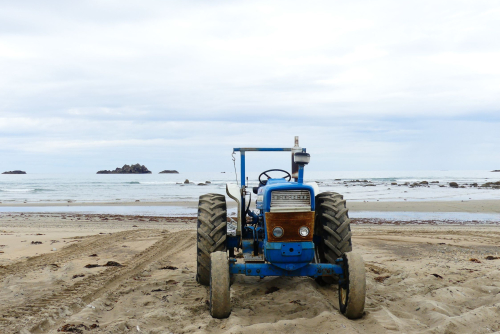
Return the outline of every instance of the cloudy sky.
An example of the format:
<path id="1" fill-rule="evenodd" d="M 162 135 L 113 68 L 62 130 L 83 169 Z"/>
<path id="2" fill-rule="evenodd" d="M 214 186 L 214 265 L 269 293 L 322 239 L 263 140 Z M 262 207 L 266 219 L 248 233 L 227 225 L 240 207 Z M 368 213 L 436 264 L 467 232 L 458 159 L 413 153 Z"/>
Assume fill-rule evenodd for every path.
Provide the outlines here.
<path id="1" fill-rule="evenodd" d="M 93 172 L 139 161 L 155 171 L 168 168 L 190 171 L 205 170 L 211 171 L 230 170 L 232 146 L 291 146 L 296 134 L 312 156 L 310 168 L 314 170 L 479 170 L 500 169 L 500 5 L 497 1 L 391 1 L 47 1 L 1 1 L 0 6 L 0 170 L 22 169 L 31 172 Z M 254 157 L 272 165 L 275 159 L 268 155 Z"/>

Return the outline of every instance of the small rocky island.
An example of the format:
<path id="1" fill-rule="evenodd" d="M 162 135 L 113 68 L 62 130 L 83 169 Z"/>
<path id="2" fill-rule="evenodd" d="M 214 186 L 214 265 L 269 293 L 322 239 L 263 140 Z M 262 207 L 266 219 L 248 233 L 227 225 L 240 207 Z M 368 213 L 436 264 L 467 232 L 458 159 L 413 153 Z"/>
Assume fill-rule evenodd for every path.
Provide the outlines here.
<path id="1" fill-rule="evenodd" d="M 500 170 L 493 170 L 490 172 L 500 172 Z"/>
<path id="2" fill-rule="evenodd" d="M 1 174 L 28 174 L 24 171 L 19 170 L 15 170 L 13 171 L 6 171 Z"/>
<path id="3" fill-rule="evenodd" d="M 148 168 L 143 165 L 141 165 L 137 163 L 137 164 L 131 166 L 126 164 L 121 168 L 117 168 L 114 170 L 102 170 L 97 172 L 97 174 L 151 174 L 152 172 L 148 170 Z"/>
<path id="4" fill-rule="evenodd" d="M 160 172 L 158 173 L 160 174 L 178 174 L 180 173 L 176 170 L 164 170 Z"/>

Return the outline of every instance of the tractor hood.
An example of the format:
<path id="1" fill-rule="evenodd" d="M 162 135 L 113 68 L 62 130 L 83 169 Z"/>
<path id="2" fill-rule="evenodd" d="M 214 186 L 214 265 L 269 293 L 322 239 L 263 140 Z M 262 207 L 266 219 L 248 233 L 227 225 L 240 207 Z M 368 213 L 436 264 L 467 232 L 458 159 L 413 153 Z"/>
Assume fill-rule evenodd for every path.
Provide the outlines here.
<path id="1" fill-rule="evenodd" d="M 258 191 L 257 204 L 257 209 L 265 210 L 263 212 L 269 212 L 273 211 L 277 212 L 304 211 L 315 211 L 314 204 L 315 188 L 309 184 L 302 184 L 295 182 L 288 182 L 283 179 L 270 179 L 266 186 L 260 187 Z"/>

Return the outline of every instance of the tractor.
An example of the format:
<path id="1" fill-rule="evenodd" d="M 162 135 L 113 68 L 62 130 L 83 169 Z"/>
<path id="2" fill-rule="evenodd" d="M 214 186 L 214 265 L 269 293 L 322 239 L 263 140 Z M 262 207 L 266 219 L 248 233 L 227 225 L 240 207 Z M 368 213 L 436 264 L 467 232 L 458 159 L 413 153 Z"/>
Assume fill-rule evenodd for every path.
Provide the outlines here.
<path id="1" fill-rule="evenodd" d="M 295 146 L 291 148 L 233 148 L 233 154 L 239 152 L 241 160 L 241 184 L 227 183 L 226 194 L 237 203 L 238 212 L 232 229 L 228 229 L 228 221 L 225 195 L 212 193 L 199 196 L 197 227 L 197 280 L 200 284 L 209 286 L 209 305 L 211 316 L 220 319 L 229 317 L 231 312 L 230 289 L 236 275 L 256 276 L 262 278 L 269 276 L 308 276 L 323 284 L 338 284 L 338 296 L 340 312 L 350 319 L 360 318 L 364 311 L 366 283 L 364 262 L 360 255 L 352 251 L 350 223 L 346 202 L 340 194 L 333 192 L 320 192 L 316 182 L 304 183 L 304 168 L 310 161 L 310 157 L 305 148 L 299 147 L 298 137 L 295 137 Z M 263 171 L 258 178 L 258 186 L 250 188 L 245 179 L 245 155 L 250 152 L 287 152 L 292 152 L 292 174 L 284 170 L 274 169 Z M 256 211 L 249 210 L 252 192 L 256 195 Z M 234 249 L 241 250 L 243 257 L 236 258 Z"/>

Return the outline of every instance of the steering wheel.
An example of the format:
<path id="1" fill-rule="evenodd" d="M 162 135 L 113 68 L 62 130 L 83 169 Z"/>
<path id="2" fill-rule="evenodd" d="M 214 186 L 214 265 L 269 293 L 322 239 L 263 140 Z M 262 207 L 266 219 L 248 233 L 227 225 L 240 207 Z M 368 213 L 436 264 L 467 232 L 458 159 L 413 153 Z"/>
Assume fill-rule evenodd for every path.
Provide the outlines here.
<path id="1" fill-rule="evenodd" d="M 285 181 L 290 181 L 291 179 L 291 175 L 287 171 L 280 169 L 272 169 L 264 171 L 260 174 L 258 179 L 260 184 L 266 185 L 268 180 L 273 178 L 266 173 L 275 171 L 279 172 L 282 172 L 286 174 L 284 178 L 287 180 Z M 262 180 L 262 176 L 264 175 L 268 178 L 266 180 Z"/>

